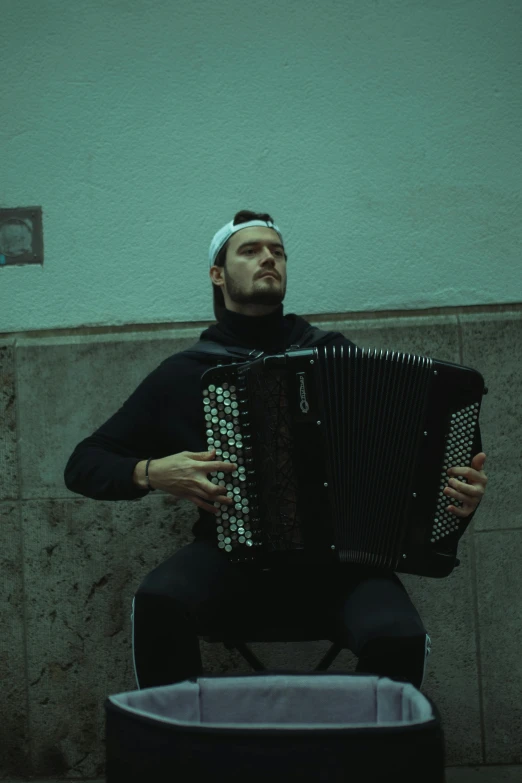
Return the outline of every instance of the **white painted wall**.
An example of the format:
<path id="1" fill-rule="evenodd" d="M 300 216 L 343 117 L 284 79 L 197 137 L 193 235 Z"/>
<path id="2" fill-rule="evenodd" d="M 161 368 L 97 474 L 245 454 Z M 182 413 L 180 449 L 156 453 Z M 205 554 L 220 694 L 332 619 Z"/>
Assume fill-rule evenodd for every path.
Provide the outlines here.
<path id="1" fill-rule="evenodd" d="M 153 0 L 0 0 L 0 207 L 43 205 L 45 265 L 0 268 L 0 332 L 96 325 L 204 320 L 213 318 L 207 257 L 211 236 L 241 208 L 270 212 L 283 231 L 290 262 L 285 310 L 309 314 L 522 301 L 522 151 L 522 5 L 519 0 L 279 0 Z"/>

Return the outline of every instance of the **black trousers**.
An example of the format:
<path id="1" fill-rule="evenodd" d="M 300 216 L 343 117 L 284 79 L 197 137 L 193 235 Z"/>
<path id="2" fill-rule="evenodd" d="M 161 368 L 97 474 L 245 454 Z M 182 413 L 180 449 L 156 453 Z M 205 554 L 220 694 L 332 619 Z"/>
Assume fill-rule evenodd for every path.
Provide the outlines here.
<path id="1" fill-rule="evenodd" d="M 342 641 L 358 658 L 357 670 L 408 681 L 420 688 L 424 675 L 429 639 L 419 615 L 400 580 L 396 574 L 328 560 L 321 565 L 311 565 L 302 553 L 295 553 L 295 561 L 274 562 L 266 569 L 248 564 L 233 564 L 210 540 L 196 540 L 182 548 L 147 575 L 134 596 L 132 618 L 134 666 L 138 687 L 145 688 L 173 683 L 202 674 L 198 634 L 240 628 L 248 637 L 248 629 L 268 623 L 272 626 L 306 621 L 310 614 L 324 616 L 327 626 L 334 628 Z"/>

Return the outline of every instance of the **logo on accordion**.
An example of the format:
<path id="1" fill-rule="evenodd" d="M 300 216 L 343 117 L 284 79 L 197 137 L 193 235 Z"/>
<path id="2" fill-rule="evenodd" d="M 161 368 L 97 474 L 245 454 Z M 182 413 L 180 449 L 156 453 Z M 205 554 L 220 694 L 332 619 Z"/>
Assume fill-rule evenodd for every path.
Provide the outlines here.
<path id="1" fill-rule="evenodd" d="M 308 414 L 310 407 L 307 397 L 306 387 L 305 380 L 305 372 L 301 372 L 297 374 L 299 379 L 299 407 L 302 414 Z"/>

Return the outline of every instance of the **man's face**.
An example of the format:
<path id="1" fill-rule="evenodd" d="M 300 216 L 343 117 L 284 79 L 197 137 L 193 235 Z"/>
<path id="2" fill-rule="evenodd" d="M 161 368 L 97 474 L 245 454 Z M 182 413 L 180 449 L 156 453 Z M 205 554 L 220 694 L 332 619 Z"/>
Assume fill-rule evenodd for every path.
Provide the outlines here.
<path id="1" fill-rule="evenodd" d="M 286 261 L 281 239 L 275 230 L 262 227 L 249 227 L 238 231 L 230 238 L 227 250 L 226 265 L 221 271 L 222 287 L 226 308 L 241 311 L 245 305 L 277 306 L 283 301 L 286 290 Z"/>

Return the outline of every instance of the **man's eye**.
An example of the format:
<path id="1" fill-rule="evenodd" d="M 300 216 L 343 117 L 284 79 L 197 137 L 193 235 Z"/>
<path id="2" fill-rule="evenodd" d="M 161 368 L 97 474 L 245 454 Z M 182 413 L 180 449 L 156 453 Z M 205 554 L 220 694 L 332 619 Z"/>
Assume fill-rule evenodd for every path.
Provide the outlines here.
<path id="1" fill-rule="evenodd" d="M 279 256 L 284 256 L 283 250 L 279 249 L 275 251 Z M 244 252 L 250 253 L 248 252 L 254 252 L 254 249 L 252 248 L 247 248 Z"/>

